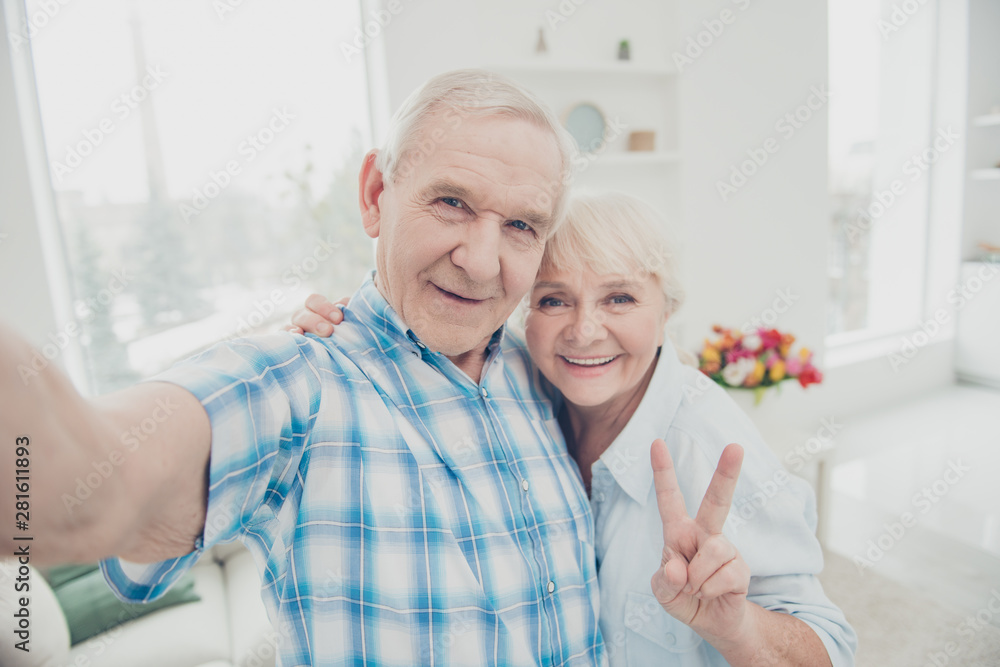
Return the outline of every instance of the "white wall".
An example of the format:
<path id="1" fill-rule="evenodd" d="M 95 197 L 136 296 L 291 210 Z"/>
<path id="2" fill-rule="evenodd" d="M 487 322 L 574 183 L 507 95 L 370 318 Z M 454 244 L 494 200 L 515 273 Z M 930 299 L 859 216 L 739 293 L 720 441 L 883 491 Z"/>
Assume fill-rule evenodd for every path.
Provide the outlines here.
<path id="1" fill-rule="evenodd" d="M 614 59 L 619 39 L 630 39 L 632 47 L 632 59 L 636 62 L 670 62 L 673 2 L 667 0 L 630 0 L 624 3 L 605 0 L 512 0 L 494 5 L 458 0 L 436 0 L 429 2 L 403 1 L 403 9 L 385 29 L 383 42 L 388 70 L 389 101 L 394 110 L 409 93 L 434 74 L 458 68 L 506 66 L 536 59 L 535 52 L 538 29 L 544 27 L 549 51 L 544 60 L 568 61 L 591 64 Z"/>
<path id="2" fill-rule="evenodd" d="M 827 107 L 823 105 L 791 136 L 776 124 L 803 104 L 827 81 L 826 3 L 780 2 L 752 3 L 743 11 L 733 1 L 713 0 L 709 2 L 682 2 L 678 16 L 682 44 L 706 30 L 703 22 L 718 17 L 723 9 L 733 10 L 736 18 L 694 63 L 682 70 L 680 100 L 684 217 L 687 233 L 685 274 L 689 291 L 687 340 L 694 345 L 713 322 L 736 327 L 764 314 L 781 292 L 790 292 L 795 301 L 774 323 L 797 334 L 804 343 L 820 348 L 825 332 L 827 286 L 825 270 L 828 242 L 828 204 L 826 180 Z M 732 168 L 751 158 L 746 151 L 755 151 L 759 158 L 768 138 L 779 148 L 724 202 L 716 184 L 730 179 Z"/>

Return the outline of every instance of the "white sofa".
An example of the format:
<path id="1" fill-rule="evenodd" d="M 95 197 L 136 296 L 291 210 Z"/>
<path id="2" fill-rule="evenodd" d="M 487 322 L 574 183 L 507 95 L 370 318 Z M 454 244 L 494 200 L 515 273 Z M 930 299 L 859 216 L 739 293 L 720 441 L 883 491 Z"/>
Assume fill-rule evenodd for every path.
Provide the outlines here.
<path id="1" fill-rule="evenodd" d="M 8 620 L 3 623 L 5 639 L 0 644 L 0 665 L 10 667 L 274 667 L 277 637 L 268 620 L 260 596 L 260 580 L 250 553 L 239 543 L 215 547 L 193 566 L 192 571 L 200 601 L 163 609 L 137 619 L 69 648 L 69 635 L 65 620 L 53 594 L 37 571 L 32 571 L 31 622 L 31 651 L 27 653 L 14 649 Z M 0 571 L 0 618 L 11 619 L 17 604 L 14 580 L 16 565 L 8 560 Z"/>

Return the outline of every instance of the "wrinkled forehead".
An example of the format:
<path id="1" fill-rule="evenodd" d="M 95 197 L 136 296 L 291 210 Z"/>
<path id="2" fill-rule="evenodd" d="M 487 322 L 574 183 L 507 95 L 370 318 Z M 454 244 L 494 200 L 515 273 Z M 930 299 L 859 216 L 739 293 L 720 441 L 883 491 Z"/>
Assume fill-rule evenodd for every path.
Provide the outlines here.
<path id="1" fill-rule="evenodd" d="M 506 206 L 520 210 L 531 210 L 536 217 L 552 218 L 556 200 L 561 191 L 562 160 L 556 139 L 550 131 L 526 120 L 504 115 L 463 116 L 454 109 L 444 109 L 425 121 L 405 150 L 405 161 L 413 165 L 414 186 L 419 189 L 447 182 L 480 199 L 484 205 Z"/>

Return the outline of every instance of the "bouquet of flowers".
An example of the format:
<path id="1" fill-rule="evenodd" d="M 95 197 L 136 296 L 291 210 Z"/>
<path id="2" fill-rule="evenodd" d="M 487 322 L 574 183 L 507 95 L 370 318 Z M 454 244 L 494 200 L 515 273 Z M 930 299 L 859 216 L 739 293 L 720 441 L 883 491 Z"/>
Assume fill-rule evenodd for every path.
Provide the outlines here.
<path id="1" fill-rule="evenodd" d="M 820 383 L 823 378 L 822 374 L 812 363 L 813 354 L 807 347 L 800 348 L 797 354 L 791 354 L 791 347 L 795 340 L 795 336 L 772 329 L 759 328 L 755 333 L 743 333 L 715 325 L 712 330 L 718 336 L 713 340 L 706 339 L 699 355 L 699 369 L 723 387 L 754 389 L 755 393 L 755 403 L 760 403 L 767 388 L 788 380 L 798 380 L 802 387 Z"/>

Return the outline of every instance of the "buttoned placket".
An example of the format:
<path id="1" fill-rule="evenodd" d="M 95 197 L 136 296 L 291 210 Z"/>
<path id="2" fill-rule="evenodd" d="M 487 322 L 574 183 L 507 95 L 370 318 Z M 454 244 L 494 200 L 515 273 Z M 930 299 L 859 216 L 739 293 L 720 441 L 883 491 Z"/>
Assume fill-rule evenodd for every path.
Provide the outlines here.
<path id="1" fill-rule="evenodd" d="M 591 493 L 591 506 L 595 529 L 595 536 L 604 534 L 605 526 L 609 519 L 611 505 L 607 502 L 612 492 L 612 486 L 615 482 L 613 477 L 603 462 L 599 459 L 592 464 Z M 597 541 L 595 547 L 599 561 L 603 558 L 605 545 Z"/>
<path id="2" fill-rule="evenodd" d="M 557 589 L 557 583 L 544 575 L 551 570 L 543 545 L 540 540 L 538 522 L 530 505 L 529 491 L 531 486 L 529 479 L 522 475 L 522 470 L 514 464 L 507 449 L 499 442 L 510 467 L 511 472 L 519 483 L 522 492 L 519 499 L 519 505 L 528 536 L 531 542 L 531 552 L 534 560 L 532 569 L 540 584 L 539 595 L 540 608 L 543 612 L 547 629 L 546 636 L 550 660 L 554 662 L 558 653 L 553 645 L 554 639 L 557 635 L 557 621 L 553 618 L 554 610 L 552 597 Z M 479 396 L 496 433 L 500 431 L 500 418 L 495 412 L 492 394 L 486 385 L 496 374 L 502 374 L 502 358 L 492 354 L 484 366 L 478 389 Z"/>

